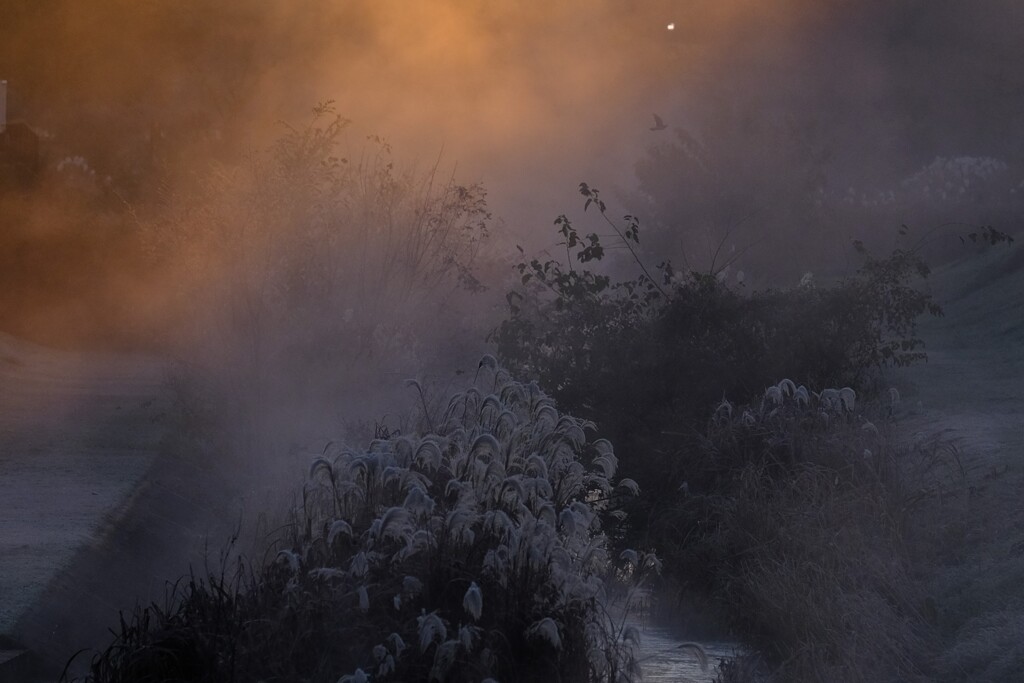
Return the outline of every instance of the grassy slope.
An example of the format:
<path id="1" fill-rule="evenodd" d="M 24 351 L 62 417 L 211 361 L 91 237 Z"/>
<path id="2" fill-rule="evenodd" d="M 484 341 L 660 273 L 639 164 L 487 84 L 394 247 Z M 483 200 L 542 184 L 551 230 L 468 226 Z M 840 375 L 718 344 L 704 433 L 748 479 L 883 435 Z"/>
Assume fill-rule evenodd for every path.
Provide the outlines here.
<path id="1" fill-rule="evenodd" d="M 957 456 L 964 469 L 943 499 L 929 501 L 918 518 L 922 574 L 932 596 L 926 607 L 942 637 L 935 675 L 941 680 L 995 681 L 1024 680 L 1024 644 L 1019 637 L 1024 627 L 1024 505 L 1020 502 L 1024 480 L 1024 389 L 1024 245 L 1001 245 L 937 269 L 930 284 L 938 302 L 945 307 L 945 318 L 927 321 L 920 332 L 928 344 L 929 362 L 901 373 L 905 414 L 900 425 L 907 442 L 934 442 L 944 453 Z"/>
<path id="2" fill-rule="evenodd" d="M 166 407 L 160 398 L 162 377 L 159 365 L 148 358 L 58 352 L 18 341 L 0 332 L 0 584 L 0 635 L 11 635 L 16 621 L 45 588 L 47 580 L 70 560 L 79 544 L 89 542 L 119 508 L 153 460 L 162 430 L 160 414 Z"/>
<path id="3" fill-rule="evenodd" d="M 124 517 L 133 493 L 152 466 L 164 434 L 169 401 L 163 386 L 163 365 L 155 359 L 139 355 L 71 352 L 44 348 L 0 333 L 0 634 L 45 655 L 51 641 L 62 639 L 82 622 L 67 606 L 81 604 L 79 596 L 86 591 L 60 592 L 60 578 L 70 573 L 80 557 Z M 38 605 L 59 595 L 63 600 L 59 613 L 42 615 Z"/>

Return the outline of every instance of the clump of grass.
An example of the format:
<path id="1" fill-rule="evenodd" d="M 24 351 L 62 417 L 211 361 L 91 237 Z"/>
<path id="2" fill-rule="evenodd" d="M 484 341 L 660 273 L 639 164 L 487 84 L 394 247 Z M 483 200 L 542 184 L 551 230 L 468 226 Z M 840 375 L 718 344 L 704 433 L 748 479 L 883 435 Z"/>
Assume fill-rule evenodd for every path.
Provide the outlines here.
<path id="1" fill-rule="evenodd" d="M 855 393 L 847 388 L 814 393 L 785 380 L 767 390 L 761 403 L 739 407 L 723 401 L 710 423 L 700 454 L 708 463 L 702 487 L 691 488 L 664 517 L 683 532 L 687 541 L 662 551 L 668 561 L 690 569 L 680 573 L 694 589 L 713 595 L 729 616 L 735 632 L 766 655 L 782 681 L 872 681 L 923 678 L 928 627 L 921 612 L 924 596 L 913 575 L 906 546 L 907 513 L 918 490 L 909 488 L 884 431 L 855 412 Z"/>
<path id="2" fill-rule="evenodd" d="M 297 527 L 304 530 L 281 556 L 289 562 L 295 591 L 311 580 L 322 582 L 337 601 L 362 614 L 377 634 L 392 634 L 413 646 L 400 657 L 391 657 L 386 642 L 366 642 L 353 664 L 380 679 L 475 680 L 491 675 L 500 680 L 612 680 L 638 672 L 631 641 L 609 614 L 608 572 L 616 563 L 637 579 L 658 563 L 653 556 L 629 551 L 613 564 L 600 520 L 637 491 L 633 481 L 613 481 L 617 461 L 608 441 L 587 439 L 590 424 L 558 413 L 552 400 L 535 387 L 513 381 L 497 367 L 494 380 L 483 392 L 475 386 L 452 397 L 431 434 L 378 439 L 361 452 L 333 446 L 313 463 Z"/>
<path id="3" fill-rule="evenodd" d="M 270 613 L 274 606 L 269 593 L 259 590 L 261 577 L 249 572 L 239 562 L 233 575 L 211 574 L 206 580 L 191 574 L 186 582 L 178 582 L 171 586 L 162 605 L 137 606 L 127 618 L 122 613 L 114 641 L 107 649 L 93 655 L 85 681 L 103 681 L 107 683 L 140 683 L 175 680 L 210 682 L 222 680 L 245 680 L 245 672 L 263 663 L 260 654 L 288 645 L 255 620 L 260 613 Z M 221 677 L 229 671 L 230 678 Z M 301 630 L 293 637 L 301 637 Z"/>
<path id="4" fill-rule="evenodd" d="M 628 549 L 613 557 L 603 525 L 620 523 L 622 502 L 638 493 L 635 481 L 615 479 L 617 459 L 609 442 L 588 436 L 594 425 L 559 413 L 552 400 L 535 385 L 518 383 L 487 357 L 479 374 L 487 377 L 451 398 L 442 414 L 426 421 L 434 428 L 403 435 L 383 431 L 363 450 L 331 444 L 313 459 L 302 494 L 275 555 L 253 568 L 200 581 L 193 577 L 166 604 L 137 610 L 130 621 L 122 620 L 117 641 L 94 658 L 88 681 L 166 680 L 227 681 L 259 680 L 360 681 L 416 680 L 459 681 L 502 680 L 620 681 L 638 678 L 638 631 L 625 625 L 615 600 L 628 604 L 631 588 L 661 567 L 655 555 Z"/>

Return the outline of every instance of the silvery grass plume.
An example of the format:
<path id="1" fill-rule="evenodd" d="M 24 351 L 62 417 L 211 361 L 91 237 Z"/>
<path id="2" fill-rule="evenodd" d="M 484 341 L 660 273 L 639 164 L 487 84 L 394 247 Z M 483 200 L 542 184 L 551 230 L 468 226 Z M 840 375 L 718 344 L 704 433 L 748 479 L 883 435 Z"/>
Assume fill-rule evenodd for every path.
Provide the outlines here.
<path id="1" fill-rule="evenodd" d="M 813 392 L 803 385 L 797 386 L 791 379 L 783 379 L 777 384 L 766 388 L 758 410 L 753 410 L 749 407 L 741 413 L 743 422 L 749 426 L 755 422 L 778 417 L 783 418 L 797 414 L 813 413 L 826 425 L 836 418 L 842 418 L 850 416 L 856 408 L 856 392 L 848 386 L 840 389 L 827 388 L 818 393 Z M 733 415 L 734 406 L 728 401 L 724 399 L 714 413 L 715 420 L 720 423 L 728 423 Z"/>
<path id="2" fill-rule="evenodd" d="M 856 393 L 851 387 L 828 388 L 815 392 L 788 379 L 784 379 L 774 385 L 767 387 L 758 405 L 736 406 L 724 398 L 712 415 L 709 438 L 720 445 L 728 444 L 730 453 L 746 462 L 757 461 L 774 466 L 792 466 L 826 457 L 836 457 L 841 453 L 843 461 L 831 464 L 853 465 L 855 473 L 866 465 L 878 477 L 891 465 L 884 438 L 878 427 L 859 413 Z M 899 398 L 893 389 L 889 397 L 890 404 Z"/>
<path id="3" fill-rule="evenodd" d="M 608 581 L 638 581 L 661 565 L 653 555 L 628 551 L 615 563 L 610 556 L 601 520 L 623 518 L 622 503 L 641 492 L 632 479 L 614 480 L 618 462 L 610 442 L 587 437 L 594 425 L 563 414 L 537 385 L 516 382 L 490 357 L 484 357 L 473 386 L 451 396 L 444 411 L 422 432 L 377 439 L 360 451 L 332 444 L 312 461 L 296 528 L 305 531 L 280 558 L 293 577 L 285 589 L 298 594 L 313 587 L 330 592 L 366 633 L 391 633 L 383 643 L 371 642 L 353 657 L 360 670 L 344 676 L 372 675 L 374 680 L 501 680 L 554 679 L 590 681 L 632 680 L 640 676 L 634 648 L 610 619 Z"/>

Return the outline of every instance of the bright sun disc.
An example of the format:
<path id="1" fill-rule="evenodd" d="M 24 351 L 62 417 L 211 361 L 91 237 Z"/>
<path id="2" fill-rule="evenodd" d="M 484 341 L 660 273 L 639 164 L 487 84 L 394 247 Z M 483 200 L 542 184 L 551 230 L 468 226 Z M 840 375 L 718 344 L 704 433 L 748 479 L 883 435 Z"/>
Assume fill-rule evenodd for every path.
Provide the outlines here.
<path id="1" fill-rule="evenodd" d="M 667 30 L 671 31 L 675 29 L 675 24 L 676 23 L 672 22 L 668 24 L 667 25 Z"/>

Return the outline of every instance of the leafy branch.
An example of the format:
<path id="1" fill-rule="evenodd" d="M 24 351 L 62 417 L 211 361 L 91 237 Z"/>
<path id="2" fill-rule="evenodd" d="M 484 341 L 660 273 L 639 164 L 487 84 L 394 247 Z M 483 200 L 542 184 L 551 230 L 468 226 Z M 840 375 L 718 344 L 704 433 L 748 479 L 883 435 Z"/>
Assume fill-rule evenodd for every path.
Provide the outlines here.
<path id="1" fill-rule="evenodd" d="M 590 187 L 587 183 L 581 183 L 579 187 L 580 194 L 587 198 L 584 207 L 585 212 L 592 203 L 597 206 L 603 218 L 618 236 L 629 251 L 633 259 L 645 276 L 653 285 L 661 295 L 667 297 L 666 293 L 652 276 L 643 261 L 638 255 L 634 246 L 639 244 L 639 221 L 635 216 L 629 215 L 624 216 L 627 226 L 625 230 L 621 230 L 607 215 L 605 203 L 601 200 L 599 191 L 595 188 Z"/>

